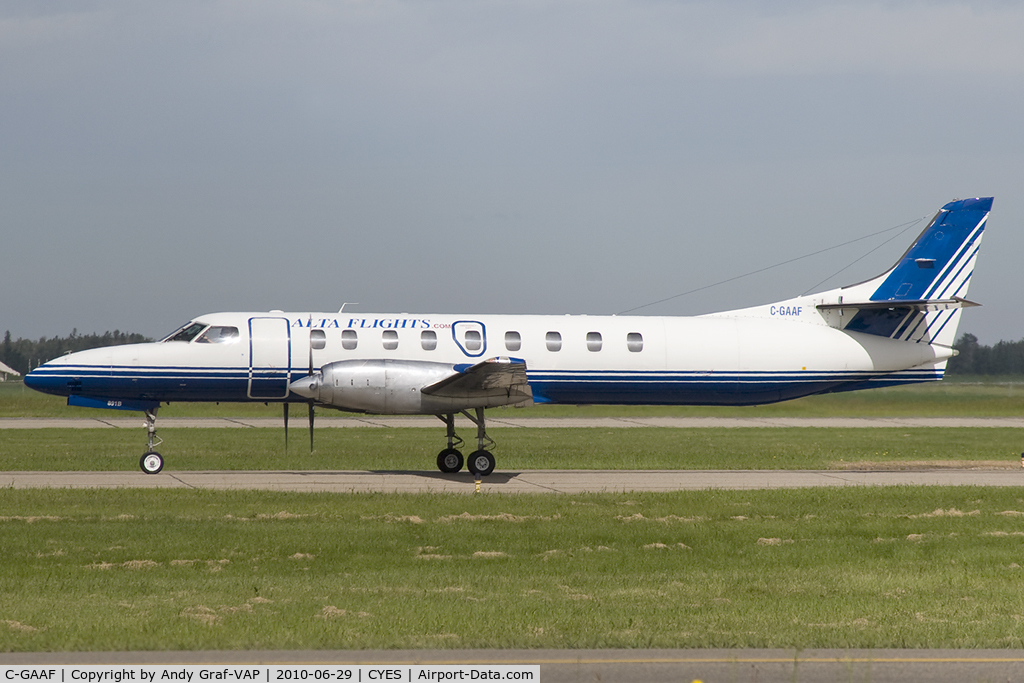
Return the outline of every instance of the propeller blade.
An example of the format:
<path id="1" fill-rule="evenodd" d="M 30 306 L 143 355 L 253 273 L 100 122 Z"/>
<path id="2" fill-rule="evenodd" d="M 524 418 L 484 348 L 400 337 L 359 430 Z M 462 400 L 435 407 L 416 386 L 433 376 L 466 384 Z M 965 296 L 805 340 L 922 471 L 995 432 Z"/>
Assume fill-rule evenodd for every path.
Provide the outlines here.
<path id="1" fill-rule="evenodd" d="M 314 372 L 313 363 L 313 347 L 312 340 L 311 338 L 309 349 L 309 353 L 308 376 L 312 376 Z"/>
<path id="2" fill-rule="evenodd" d="M 308 405 L 309 433 L 310 439 L 310 452 L 313 453 L 314 425 L 314 402 L 309 400 Z"/>
<path id="3" fill-rule="evenodd" d="M 283 403 L 283 413 L 284 431 L 285 449 L 287 453 L 288 447 L 288 436 L 289 414 L 289 405 L 287 401 Z"/>

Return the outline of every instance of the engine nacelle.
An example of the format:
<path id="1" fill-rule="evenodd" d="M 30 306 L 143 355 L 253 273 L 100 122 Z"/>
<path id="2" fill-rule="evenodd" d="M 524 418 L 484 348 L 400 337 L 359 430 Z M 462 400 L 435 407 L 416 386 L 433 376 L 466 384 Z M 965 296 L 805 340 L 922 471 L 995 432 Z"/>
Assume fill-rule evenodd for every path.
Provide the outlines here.
<path id="1" fill-rule="evenodd" d="M 450 364 L 421 361 L 375 359 L 337 361 L 324 366 L 310 377 L 297 380 L 290 385 L 290 391 L 317 402 L 350 411 L 383 414 L 437 414 L 479 407 L 493 407 L 523 400 L 510 401 L 507 394 L 452 397 L 425 395 L 421 390 L 458 372 L 454 365 Z"/>

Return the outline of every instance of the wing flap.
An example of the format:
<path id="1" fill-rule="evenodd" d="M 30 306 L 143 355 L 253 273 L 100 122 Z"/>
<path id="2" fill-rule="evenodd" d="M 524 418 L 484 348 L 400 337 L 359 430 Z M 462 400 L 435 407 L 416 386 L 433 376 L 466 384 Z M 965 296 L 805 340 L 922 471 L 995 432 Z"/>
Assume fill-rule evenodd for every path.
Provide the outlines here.
<path id="1" fill-rule="evenodd" d="M 501 396 L 507 396 L 512 403 L 527 401 L 532 399 L 532 392 L 528 383 L 525 360 L 506 357 L 496 357 L 471 365 L 456 365 L 454 374 L 421 389 L 422 394 L 453 399 L 466 399 Z"/>

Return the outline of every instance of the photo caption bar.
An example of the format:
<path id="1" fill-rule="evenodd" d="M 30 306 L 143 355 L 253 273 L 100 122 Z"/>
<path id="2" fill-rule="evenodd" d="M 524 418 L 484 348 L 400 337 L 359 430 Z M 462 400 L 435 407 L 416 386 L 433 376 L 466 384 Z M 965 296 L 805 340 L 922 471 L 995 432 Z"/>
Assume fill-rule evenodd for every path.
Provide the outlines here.
<path id="1" fill-rule="evenodd" d="M 209 681 L 226 681 L 232 683 L 315 683 L 320 682 L 367 683 L 380 681 L 398 683 L 465 681 L 523 681 L 536 682 L 540 680 L 540 665 L 354 665 L 281 665 L 117 665 L 3 666 L 1 683 L 203 683 Z"/>

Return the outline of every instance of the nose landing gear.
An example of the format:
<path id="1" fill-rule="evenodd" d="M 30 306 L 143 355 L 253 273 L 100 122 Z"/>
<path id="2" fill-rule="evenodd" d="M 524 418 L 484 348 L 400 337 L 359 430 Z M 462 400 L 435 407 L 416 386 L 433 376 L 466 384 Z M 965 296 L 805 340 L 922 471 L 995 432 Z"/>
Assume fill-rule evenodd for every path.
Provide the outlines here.
<path id="1" fill-rule="evenodd" d="M 145 474 L 157 474 L 162 470 L 164 463 L 163 457 L 153 449 L 163 441 L 156 434 L 155 424 L 157 415 L 157 408 L 153 408 L 145 411 L 147 432 L 148 436 L 148 447 L 146 453 L 143 454 L 140 460 L 140 467 Z"/>

